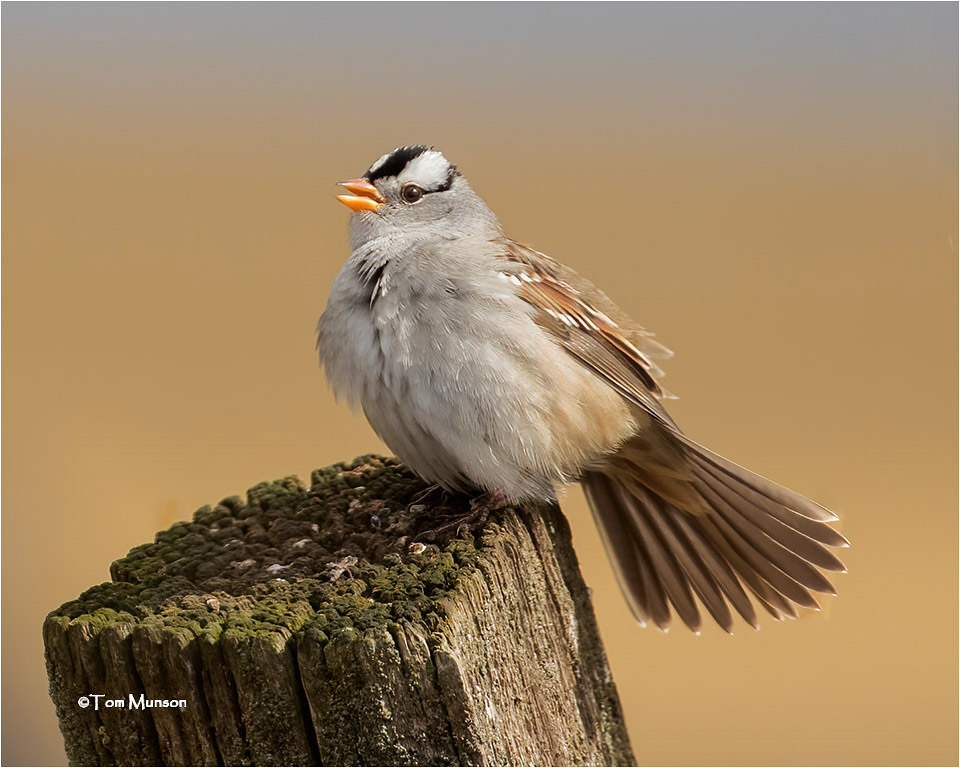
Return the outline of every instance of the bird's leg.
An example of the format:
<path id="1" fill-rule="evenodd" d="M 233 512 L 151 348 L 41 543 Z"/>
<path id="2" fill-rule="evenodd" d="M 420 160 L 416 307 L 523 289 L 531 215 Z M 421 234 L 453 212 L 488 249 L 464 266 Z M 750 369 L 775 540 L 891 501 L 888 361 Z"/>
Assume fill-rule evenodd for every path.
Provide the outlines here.
<path id="1" fill-rule="evenodd" d="M 410 513 L 412 506 L 437 507 L 444 508 L 449 505 L 450 497 L 450 493 L 438 484 L 433 484 L 428 486 L 414 495 L 406 506 L 406 511 Z"/>
<path id="2" fill-rule="evenodd" d="M 482 494 L 471 499 L 470 506 L 470 515 L 477 519 L 479 523 L 484 523 L 488 520 L 491 513 L 497 509 L 501 509 L 508 505 L 509 501 L 506 495 L 499 491 L 490 491 Z"/>

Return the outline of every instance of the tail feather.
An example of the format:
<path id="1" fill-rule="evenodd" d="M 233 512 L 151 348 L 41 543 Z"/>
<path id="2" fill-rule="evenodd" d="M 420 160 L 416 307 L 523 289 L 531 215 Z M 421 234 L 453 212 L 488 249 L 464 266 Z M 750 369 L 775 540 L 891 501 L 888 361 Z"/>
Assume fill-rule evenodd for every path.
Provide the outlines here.
<path id="1" fill-rule="evenodd" d="M 814 597 L 803 587 L 776 567 L 762 554 L 758 552 L 747 542 L 737 532 L 721 515 L 714 515 L 711 520 L 732 547 L 753 569 L 757 574 L 780 594 L 799 605 L 817 610 L 820 606 Z"/>
<path id="2" fill-rule="evenodd" d="M 749 523 L 781 545 L 810 563 L 826 570 L 843 572 L 844 564 L 827 549 L 818 542 L 788 526 L 756 504 L 748 495 L 728 485 L 724 478 L 713 475 L 705 468 L 698 466 L 693 470 L 703 484 L 710 486 L 712 476 L 717 482 L 713 483 L 712 490 Z"/>
<path id="3" fill-rule="evenodd" d="M 615 486 L 618 498 L 628 513 L 638 543 L 644 548 L 670 602 L 686 625 L 694 631 L 699 631 L 701 624 L 699 613 L 687 579 L 676 562 L 667 543 L 663 540 L 650 516 L 651 512 L 647 505 L 647 499 L 628 494 L 622 486 Z"/>
<path id="4" fill-rule="evenodd" d="M 644 625 L 650 620 L 660 629 L 666 631 L 669 627 L 671 615 L 660 579 L 647 554 L 629 530 L 626 515 L 611 511 L 620 509 L 621 502 L 617 498 L 613 479 L 601 474 L 594 474 L 584 485 L 584 490 L 607 550 L 611 553 L 614 570 L 621 588 L 637 621 Z"/>
<path id="5" fill-rule="evenodd" d="M 607 551 L 611 554 L 619 584 L 637 620 L 644 625 L 652 619 L 659 625 L 654 616 L 657 612 L 651 605 L 646 586 L 653 576 L 652 572 L 644 574 L 642 558 L 633 539 L 628 533 L 624 524 L 623 516 L 615 514 L 596 515 L 596 521 Z M 592 482 L 583 486 L 591 510 L 616 510 L 618 503 L 613 495 L 612 482 L 606 476 L 597 475 Z M 669 612 L 664 604 L 666 616 L 660 618 L 669 624 Z"/>
<path id="6" fill-rule="evenodd" d="M 777 591 L 756 572 L 730 545 L 709 517 L 699 521 L 705 532 L 709 537 L 719 553 L 721 553 L 731 565 L 758 602 L 777 620 L 782 620 L 786 618 L 797 618 L 798 615 L 793 603 Z"/>
<path id="7" fill-rule="evenodd" d="M 692 454 L 712 464 L 736 481 L 747 484 L 752 489 L 784 507 L 810 519 L 822 522 L 836 522 L 839 518 L 835 513 L 814 501 L 748 470 L 698 444 L 680 433 L 674 433 L 673 436 L 684 444 Z"/>
<path id="8" fill-rule="evenodd" d="M 744 620 L 757 629 L 757 616 L 755 610 L 732 568 L 712 547 L 699 526 L 694 526 L 687 516 L 678 515 L 676 522 L 696 552 L 704 566 L 708 568 L 716 584 Z"/>
<path id="9" fill-rule="evenodd" d="M 825 523 L 812 520 L 808 517 L 798 513 L 758 492 L 749 483 L 748 478 L 759 477 L 744 470 L 745 478 L 735 478 L 696 453 L 691 453 L 690 462 L 711 474 L 717 482 L 732 490 L 743 498 L 752 502 L 761 512 L 813 540 L 830 547 L 846 547 L 850 545 L 845 537 Z"/>
<path id="10" fill-rule="evenodd" d="M 845 571 L 843 564 L 827 547 L 848 546 L 847 540 L 826 523 L 837 519 L 834 514 L 817 503 L 732 463 L 675 432 L 665 436 L 674 446 L 647 463 L 644 450 L 658 441 L 638 440 L 636 445 L 629 444 L 608 466 L 585 473 L 583 483 L 589 503 L 615 565 L 620 584 L 637 619 L 666 629 L 670 620 L 670 605 L 686 625 L 697 632 L 701 625 L 698 601 L 722 628 L 730 633 L 734 624 L 730 605 L 751 626 L 757 627 L 757 613 L 747 593 L 777 620 L 797 617 L 796 605 L 818 610 L 819 604 L 810 591 L 836 594 L 831 582 L 818 570 Z M 683 463 L 675 469 L 701 501 L 681 508 L 650 479 L 650 467 L 663 463 L 667 454 Z"/>
<path id="11" fill-rule="evenodd" d="M 714 510 L 733 531 L 761 557 L 791 579 L 806 588 L 829 594 L 836 594 L 835 589 L 826 578 L 806 561 L 775 541 L 739 513 L 739 509 L 732 506 L 727 500 L 716 493 L 713 487 L 705 483 L 696 485 Z"/>
<path id="12" fill-rule="evenodd" d="M 671 515 L 666 505 L 647 494 L 643 504 L 649 522 L 659 536 L 668 557 L 671 556 L 700 600 L 721 627 L 730 633 L 733 625 L 733 619 L 720 591 L 711 576 L 690 544 L 679 536 L 673 526 L 677 515 Z"/>
<path id="13" fill-rule="evenodd" d="M 649 608 L 650 616 L 657 627 L 665 632 L 669 629 L 671 614 L 664 587 L 658 576 L 650 557 L 642 547 L 636 547 L 638 561 L 644 581 L 644 591 L 646 602 Z"/>

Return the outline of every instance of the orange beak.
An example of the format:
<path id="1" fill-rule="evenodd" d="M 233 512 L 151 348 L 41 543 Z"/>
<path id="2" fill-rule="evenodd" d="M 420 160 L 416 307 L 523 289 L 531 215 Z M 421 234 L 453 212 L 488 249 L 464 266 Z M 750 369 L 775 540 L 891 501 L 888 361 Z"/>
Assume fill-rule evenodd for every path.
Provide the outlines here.
<path id="1" fill-rule="evenodd" d="M 338 195 L 337 199 L 353 211 L 376 211 L 385 200 L 374 185 L 365 179 L 354 179 L 337 183 L 354 194 L 350 195 Z"/>

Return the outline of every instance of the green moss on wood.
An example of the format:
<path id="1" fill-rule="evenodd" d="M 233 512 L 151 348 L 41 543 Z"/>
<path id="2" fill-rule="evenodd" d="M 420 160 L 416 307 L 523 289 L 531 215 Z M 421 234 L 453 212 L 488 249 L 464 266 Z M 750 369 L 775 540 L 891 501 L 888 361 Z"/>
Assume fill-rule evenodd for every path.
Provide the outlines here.
<path id="1" fill-rule="evenodd" d="M 567 714 L 577 738 L 568 739 L 566 721 L 542 726 L 552 734 L 540 746 L 570 763 L 632 763 L 618 704 L 564 519 L 556 506 L 526 511 L 500 510 L 480 527 L 464 530 L 451 523 L 468 514 L 467 499 L 447 498 L 442 508 L 410 502 L 425 485 L 395 460 L 367 456 L 314 471 L 309 489 L 296 476 L 254 486 L 244 499 L 234 496 L 198 510 L 192 520 L 176 523 L 110 566 L 112 581 L 92 587 L 48 615 L 44 627 L 50 686 L 71 764 L 473 764 L 500 760 L 493 746 L 500 731 L 477 730 L 490 704 L 472 702 L 476 686 L 466 686 L 461 665 L 474 666 L 495 698 L 501 686 L 527 687 L 528 671 L 518 672 L 508 681 L 481 671 L 514 653 L 532 666 L 529 673 L 563 701 L 573 694 L 579 704 Z M 186 710 L 131 714 L 78 708 L 77 697 L 100 692 L 118 696 L 139 691 L 160 698 L 190 697 Z M 492 660 L 470 621 L 488 610 L 496 627 L 520 627 Z M 557 665 L 576 671 L 574 683 L 557 685 L 550 670 Z M 568 615 L 554 615 L 563 607 L 574 615 L 578 636 L 564 646 Z M 506 573 L 510 586 L 501 594 L 483 593 Z M 556 641 L 533 643 L 541 620 L 551 622 L 541 634 Z M 512 698 L 499 706 L 526 711 L 528 702 Z M 538 584 L 535 601 L 525 600 L 527 584 Z M 588 722 L 603 723 L 604 733 L 596 734 Z M 519 748 L 509 738 L 497 750 Z M 580 674 L 581 652 L 591 671 Z M 536 645 L 541 655 L 525 656 Z"/>
<path id="2" fill-rule="evenodd" d="M 256 637 L 283 631 L 295 633 L 314 628 L 322 636 L 351 627 L 362 630 L 402 620 L 437 622 L 437 600 L 454 590 L 463 573 L 475 567 L 482 548 L 493 544 L 469 533 L 424 544 L 439 521 L 420 508 L 406 509 L 412 496 L 424 487 L 422 482 L 393 460 L 367 455 L 347 464 L 337 464 L 314 472 L 309 490 L 294 476 L 250 488 L 245 501 L 235 496 L 198 510 L 191 521 L 178 522 L 156 535 L 154 543 L 137 546 L 110 567 L 113 581 L 93 587 L 51 613 L 48 620 L 67 619 L 95 635 L 111 624 L 138 624 L 149 618 L 165 631 L 185 631 L 205 639 Z M 493 525 L 485 532 L 487 539 L 497 531 Z"/>

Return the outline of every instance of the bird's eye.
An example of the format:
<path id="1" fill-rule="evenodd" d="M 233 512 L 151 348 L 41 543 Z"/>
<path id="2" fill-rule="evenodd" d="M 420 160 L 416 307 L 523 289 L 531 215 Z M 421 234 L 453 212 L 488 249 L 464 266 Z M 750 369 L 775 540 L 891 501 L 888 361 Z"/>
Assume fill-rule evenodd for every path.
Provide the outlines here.
<path id="1" fill-rule="evenodd" d="M 409 183 L 403 186 L 400 193 L 403 201 L 409 204 L 413 204 L 419 202 L 422 198 L 424 193 L 422 188 L 415 184 Z"/>

